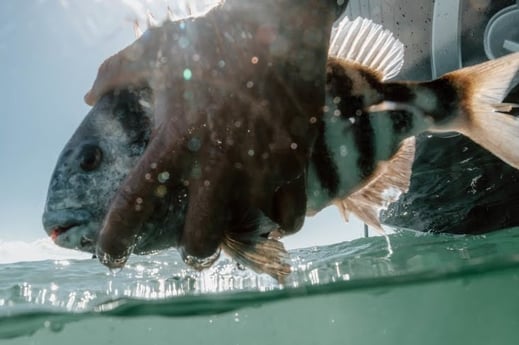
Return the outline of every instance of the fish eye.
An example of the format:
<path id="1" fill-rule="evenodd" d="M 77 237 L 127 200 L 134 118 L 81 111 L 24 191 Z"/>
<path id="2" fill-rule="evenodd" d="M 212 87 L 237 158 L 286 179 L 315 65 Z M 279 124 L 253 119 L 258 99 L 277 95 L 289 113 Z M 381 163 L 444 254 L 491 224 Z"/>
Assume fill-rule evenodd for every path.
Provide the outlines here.
<path id="1" fill-rule="evenodd" d="M 84 145 L 80 154 L 80 168 L 87 172 L 95 170 L 101 163 L 103 154 L 101 149 L 96 145 L 90 144 L 86 144 L 88 145 Z"/>

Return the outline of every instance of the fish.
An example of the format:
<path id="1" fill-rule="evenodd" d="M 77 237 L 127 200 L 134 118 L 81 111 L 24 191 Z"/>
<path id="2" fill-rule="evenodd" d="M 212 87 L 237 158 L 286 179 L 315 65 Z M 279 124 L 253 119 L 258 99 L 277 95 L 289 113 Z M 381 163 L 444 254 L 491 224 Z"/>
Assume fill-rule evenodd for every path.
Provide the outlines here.
<path id="1" fill-rule="evenodd" d="M 332 205 L 337 206 L 345 219 L 352 213 L 382 233 L 379 212 L 408 190 L 415 147 L 415 135 L 425 131 L 445 132 L 456 131 L 470 138 L 513 167 L 519 168 L 519 120 L 505 113 L 519 105 L 502 103 L 505 96 L 519 81 L 519 54 L 514 54 L 449 73 L 435 80 L 422 82 L 389 80 L 398 74 L 403 64 L 404 45 L 380 25 L 363 18 L 352 20 L 343 15 L 333 27 L 327 64 L 326 95 L 322 118 L 311 118 L 310 122 L 317 127 L 319 133 L 309 158 L 307 177 L 307 216 L 311 216 Z M 61 153 L 51 178 L 43 218 L 44 229 L 57 245 L 95 253 L 95 242 L 111 200 L 122 181 L 145 150 L 153 127 L 153 97 L 146 88 L 110 91 L 92 108 Z M 287 253 L 281 241 L 288 233 L 258 210 L 235 205 L 232 220 L 220 248 L 239 263 L 260 273 L 265 273 L 282 282 L 291 271 Z M 132 252 L 142 254 L 177 246 L 177 234 L 182 228 L 188 199 L 187 190 L 180 185 L 173 190 L 165 190 L 155 213 L 145 224 Z M 157 178 L 167 180 L 163 172 L 157 172 Z"/>

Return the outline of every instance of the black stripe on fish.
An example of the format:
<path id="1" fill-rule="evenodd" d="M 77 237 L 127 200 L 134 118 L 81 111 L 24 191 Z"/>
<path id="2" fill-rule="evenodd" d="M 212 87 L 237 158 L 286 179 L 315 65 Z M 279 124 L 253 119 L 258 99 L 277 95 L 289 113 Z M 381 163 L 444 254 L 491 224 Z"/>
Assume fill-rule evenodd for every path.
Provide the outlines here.
<path id="1" fill-rule="evenodd" d="M 360 172 L 360 178 L 366 178 L 372 174 L 376 165 L 376 158 L 375 135 L 369 114 L 365 112 L 366 102 L 363 95 L 353 95 L 353 82 L 348 75 L 345 68 L 338 63 L 330 62 L 328 64 L 327 85 L 329 94 L 341 97 L 336 107 L 340 112 L 340 119 L 343 121 L 354 121 L 349 129 L 353 131 L 354 139 L 359 155 L 357 162 Z M 380 82 L 374 74 L 368 70 L 359 69 L 355 71 L 369 86 L 375 90 L 380 91 Z"/>
<path id="2" fill-rule="evenodd" d="M 375 140 L 375 133 L 371 121 L 370 115 L 362 111 L 356 116 L 354 125 L 352 126 L 355 143 L 357 147 L 359 155 L 357 162 L 357 164 L 360 170 L 360 178 L 368 178 L 373 172 L 376 166 L 375 157 L 376 153 Z"/>
<path id="3" fill-rule="evenodd" d="M 451 121 L 458 116 L 458 111 L 455 111 L 459 108 L 460 98 L 459 92 L 449 78 L 441 78 L 424 84 L 422 85 L 433 92 L 437 101 L 435 109 L 427 114 L 434 119 L 435 125 L 441 125 Z"/>
<path id="4" fill-rule="evenodd" d="M 431 117 L 437 126 L 448 123 L 455 117 L 458 116 L 457 108 L 459 108 L 460 98 L 459 92 L 449 78 L 441 78 L 433 81 L 417 84 L 395 83 L 385 83 L 383 91 L 385 101 L 397 102 L 403 104 L 414 104 L 426 112 L 424 115 Z M 425 100 L 417 98 L 417 93 L 422 94 L 422 97 L 430 97 L 426 104 L 419 104 L 419 102 L 426 103 Z"/>
<path id="5" fill-rule="evenodd" d="M 317 125 L 319 134 L 314 145 L 314 149 L 312 155 L 312 163 L 313 163 L 322 188 L 328 191 L 330 197 L 334 197 L 338 194 L 339 180 L 338 169 L 331 155 L 331 153 L 325 141 L 325 136 L 326 134 L 324 122 L 320 121 Z"/>

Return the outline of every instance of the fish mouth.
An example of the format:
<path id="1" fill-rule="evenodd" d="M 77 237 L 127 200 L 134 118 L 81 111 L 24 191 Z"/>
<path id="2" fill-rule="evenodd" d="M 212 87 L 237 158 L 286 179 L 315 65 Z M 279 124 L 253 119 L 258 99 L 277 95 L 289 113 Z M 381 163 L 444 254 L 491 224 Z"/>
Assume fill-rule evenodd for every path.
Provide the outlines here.
<path id="1" fill-rule="evenodd" d="M 50 231 L 50 235 L 51 239 L 55 242 L 59 236 L 65 233 L 71 229 L 75 228 L 81 225 L 82 224 L 72 224 L 70 225 L 58 226 L 54 228 Z"/>
<path id="2" fill-rule="evenodd" d="M 42 219 L 44 228 L 48 235 L 56 245 L 73 249 L 79 249 L 83 251 L 90 251 L 94 244 L 95 231 L 92 231 L 92 217 L 89 212 L 82 210 L 63 209 L 61 210 L 45 212 Z"/>

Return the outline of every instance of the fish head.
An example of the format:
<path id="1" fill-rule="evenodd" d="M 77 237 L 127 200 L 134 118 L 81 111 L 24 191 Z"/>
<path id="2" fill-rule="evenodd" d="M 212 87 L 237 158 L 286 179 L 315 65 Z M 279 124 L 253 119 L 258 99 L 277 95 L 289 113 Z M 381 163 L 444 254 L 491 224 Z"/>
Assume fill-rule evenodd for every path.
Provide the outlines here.
<path id="1" fill-rule="evenodd" d="M 92 108 L 65 146 L 59 157 L 50 181 L 43 217 L 43 228 L 56 244 L 63 247 L 94 253 L 96 240 L 111 201 L 122 182 L 135 165 L 147 146 L 153 126 L 153 106 L 151 93 L 148 89 L 114 91 L 107 94 Z M 145 252 L 173 245 L 176 240 L 176 229 L 181 229 L 183 225 L 183 203 L 173 203 L 167 198 L 163 198 L 163 205 L 158 205 L 156 214 L 144 225 L 143 234 L 137 241 L 136 252 Z M 162 237 L 161 241 L 154 241 L 155 236 Z M 177 198 L 183 192 L 178 190 Z"/>

